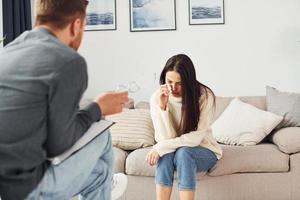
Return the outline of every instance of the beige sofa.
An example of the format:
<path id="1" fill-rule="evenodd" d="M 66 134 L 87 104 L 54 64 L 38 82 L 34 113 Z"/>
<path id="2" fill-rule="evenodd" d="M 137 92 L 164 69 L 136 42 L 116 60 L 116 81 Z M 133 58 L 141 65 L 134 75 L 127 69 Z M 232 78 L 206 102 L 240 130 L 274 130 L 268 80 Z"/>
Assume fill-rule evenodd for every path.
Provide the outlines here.
<path id="1" fill-rule="evenodd" d="M 268 141 L 273 141 L 272 138 L 254 146 L 236 146 L 222 145 L 223 151 L 223 158 L 217 162 L 216 166 L 207 173 L 199 173 L 197 181 L 196 199 L 205 200 L 300 200 L 300 152 L 296 153 L 288 154 L 279 149 L 278 142 L 277 145 Z M 150 167 L 145 161 L 145 156 L 151 147 L 138 149 L 128 152 L 114 147 L 115 159 L 115 164 L 114 168 L 115 172 L 122 172 L 128 175 L 128 187 L 124 195 L 119 199 L 126 200 L 151 200 L 155 199 L 155 185 L 154 181 L 155 167 Z M 242 101 L 249 103 L 261 109 L 266 110 L 266 97 L 240 97 Z M 218 97 L 216 103 L 216 111 L 214 120 L 222 113 L 232 98 Z M 289 138 L 289 132 L 292 131 L 293 135 L 300 136 L 300 127 L 296 128 L 287 128 L 283 141 L 294 140 Z M 176 177 L 172 194 L 172 199 L 179 199 L 177 190 Z M 149 109 L 149 105 L 145 102 L 136 104 L 136 108 Z M 293 145 L 300 146 L 299 140 L 295 140 Z M 283 142 L 282 150 L 290 144 Z"/>

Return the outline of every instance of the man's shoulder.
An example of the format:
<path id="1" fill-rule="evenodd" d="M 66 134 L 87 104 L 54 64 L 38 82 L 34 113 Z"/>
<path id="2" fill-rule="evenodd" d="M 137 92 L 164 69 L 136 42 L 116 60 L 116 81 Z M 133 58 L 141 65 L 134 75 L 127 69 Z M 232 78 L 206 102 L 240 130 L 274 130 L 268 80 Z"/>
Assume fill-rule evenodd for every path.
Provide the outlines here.
<path id="1" fill-rule="evenodd" d="M 8 51 L 14 53 L 29 56 L 39 61 L 42 60 L 59 64 L 60 63 L 72 61 L 72 60 L 82 58 L 75 50 L 62 43 L 52 34 L 37 30 L 33 29 L 35 30 L 28 31 L 24 33 L 20 36 L 7 47 Z"/>
<path id="2" fill-rule="evenodd" d="M 15 40 L 5 47 L 1 53 L 0 60 L 0 65 L 5 66 L 0 69 L 0 71 L 6 70 L 11 72 L 18 71 L 18 69 L 26 69 L 28 74 L 32 74 L 33 71 L 35 75 L 40 75 L 42 76 L 47 75 L 47 77 L 53 77 L 57 74 L 61 73 L 63 69 L 67 69 L 64 71 L 80 71 L 80 69 L 86 72 L 86 64 L 85 59 L 81 56 L 74 50 L 63 44 L 53 35 L 45 34 L 37 32 L 33 30 L 34 31 L 28 31 L 24 33 Z"/>
<path id="3" fill-rule="evenodd" d="M 37 53 L 42 54 L 44 55 L 42 56 L 52 57 L 54 61 L 58 62 L 60 61 L 64 62 L 68 62 L 74 59 L 77 59 L 82 57 L 73 49 L 62 43 L 56 38 L 52 36 L 43 36 L 45 37 L 37 38 L 37 41 L 39 42 L 35 42 L 33 37 L 31 42 L 36 49 Z"/>

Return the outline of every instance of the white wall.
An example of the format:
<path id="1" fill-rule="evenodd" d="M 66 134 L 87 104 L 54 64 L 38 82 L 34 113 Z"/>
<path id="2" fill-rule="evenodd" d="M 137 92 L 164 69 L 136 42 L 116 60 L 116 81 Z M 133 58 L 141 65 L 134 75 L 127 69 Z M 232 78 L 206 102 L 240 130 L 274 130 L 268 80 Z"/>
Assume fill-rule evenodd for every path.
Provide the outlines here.
<path id="1" fill-rule="evenodd" d="M 265 85 L 274 86 L 281 90 L 300 92 L 300 9 L 300 0 L 294 0 L 242 0 L 225 0 L 225 25 L 204 25 L 188 26 L 188 1 L 177 0 L 177 31 L 141 32 L 129 32 L 129 1 L 117 0 L 117 31 L 102 31 L 86 32 L 79 52 L 87 59 L 89 70 L 89 87 L 84 96 L 93 97 L 102 91 L 114 89 L 118 83 L 124 83 L 134 80 L 140 84 L 143 90 L 131 96 L 138 100 L 147 100 L 153 91 L 158 85 L 158 77 L 167 59 L 171 56 L 178 53 L 187 53 L 192 59 L 196 67 L 198 79 L 212 88 L 218 96 L 259 95 L 265 95 Z"/>
<path id="2" fill-rule="evenodd" d="M 31 0 L 31 9 L 32 23 L 32 28 L 34 26 L 35 20 L 35 12 L 34 8 L 35 0 Z"/>
<path id="3" fill-rule="evenodd" d="M 2 0 L 0 0 L 0 38 L 4 37 L 3 36 L 3 17 L 2 4 Z M 0 48 L 4 47 L 3 46 L 3 41 L 0 45 Z"/>

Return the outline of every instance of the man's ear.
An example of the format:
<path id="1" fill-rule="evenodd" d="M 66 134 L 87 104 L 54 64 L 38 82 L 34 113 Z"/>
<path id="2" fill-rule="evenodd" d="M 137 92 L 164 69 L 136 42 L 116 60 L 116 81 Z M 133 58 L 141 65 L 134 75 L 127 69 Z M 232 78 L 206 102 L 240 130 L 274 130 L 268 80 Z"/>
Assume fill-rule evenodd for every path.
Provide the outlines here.
<path id="1" fill-rule="evenodd" d="M 71 34 L 72 38 L 76 38 L 77 35 L 81 33 L 80 32 L 82 28 L 82 24 L 83 22 L 81 18 L 76 18 L 71 22 L 70 27 L 70 36 Z"/>

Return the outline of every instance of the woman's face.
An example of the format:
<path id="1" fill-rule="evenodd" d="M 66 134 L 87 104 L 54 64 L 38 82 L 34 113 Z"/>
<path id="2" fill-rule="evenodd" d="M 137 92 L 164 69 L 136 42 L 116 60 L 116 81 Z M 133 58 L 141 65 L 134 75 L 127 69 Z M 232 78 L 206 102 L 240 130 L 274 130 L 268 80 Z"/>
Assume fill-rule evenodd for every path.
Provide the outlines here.
<path id="1" fill-rule="evenodd" d="M 168 87 L 171 91 L 173 96 L 177 97 L 181 97 L 182 93 L 181 82 L 181 77 L 179 73 L 175 71 L 168 71 L 166 74 L 165 81 Z"/>

